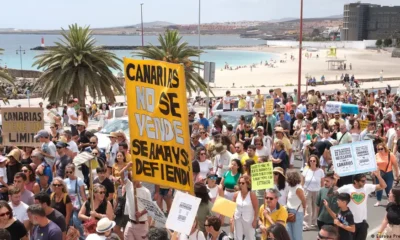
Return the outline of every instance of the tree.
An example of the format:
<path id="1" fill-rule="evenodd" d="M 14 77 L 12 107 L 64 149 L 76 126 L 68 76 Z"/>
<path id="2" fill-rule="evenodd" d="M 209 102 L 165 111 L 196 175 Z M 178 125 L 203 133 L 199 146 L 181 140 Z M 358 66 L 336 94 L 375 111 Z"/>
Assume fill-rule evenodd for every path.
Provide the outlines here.
<path id="1" fill-rule="evenodd" d="M 14 86 L 14 78 L 6 72 L 5 68 L 4 70 L 0 70 L 0 82 L 2 83 L 9 84 Z M 0 87 L 0 96 L 4 96 L 5 98 L 6 94 L 5 89 L 2 87 Z M 4 55 L 3 54 L 4 49 L 1 49 L 0 47 L 0 55 Z"/>
<path id="2" fill-rule="evenodd" d="M 376 45 L 377 47 L 381 47 L 383 43 L 381 39 L 379 39 L 376 41 Z"/>
<path id="3" fill-rule="evenodd" d="M 203 51 L 189 47 L 187 42 L 181 42 L 182 38 L 176 30 L 167 30 L 162 36 L 160 33 L 158 40 L 161 46 L 160 48 L 151 44 L 148 46 L 139 48 L 140 52 L 138 53 L 134 52 L 132 53 L 145 58 L 156 60 L 164 61 L 172 63 L 183 64 L 185 69 L 186 89 L 189 93 L 194 92 L 199 88 L 201 92 L 207 93 L 207 86 L 203 79 L 196 70 L 202 65 L 204 65 L 204 63 L 195 60 L 191 60 L 190 58 L 194 59 L 199 57 Z"/>
<path id="4" fill-rule="evenodd" d="M 388 38 L 389 39 L 385 39 L 383 42 L 384 46 L 387 47 L 391 46 L 392 44 L 392 39 Z"/>
<path id="5" fill-rule="evenodd" d="M 313 29 L 311 36 L 314 37 L 316 37 L 320 35 L 320 30 L 318 29 Z"/>
<path id="6" fill-rule="evenodd" d="M 47 52 L 35 57 L 37 60 L 32 64 L 39 69 L 44 69 L 44 72 L 36 82 L 33 89 L 42 89 L 43 95 L 43 99 L 48 98 L 50 102 L 58 102 L 61 100 L 65 103 L 72 97 L 77 97 L 81 106 L 84 106 L 87 91 L 93 99 L 99 99 L 103 96 L 110 102 L 114 102 L 115 98 L 114 89 L 118 93 L 123 93 L 123 84 L 112 74 L 112 69 L 121 71 L 120 63 L 123 62 L 114 54 L 96 45 L 96 40 L 92 37 L 91 30 L 87 27 L 81 27 L 76 24 L 69 26 L 69 31 L 62 30 L 62 37 L 61 42 L 55 42 L 56 47 Z"/>

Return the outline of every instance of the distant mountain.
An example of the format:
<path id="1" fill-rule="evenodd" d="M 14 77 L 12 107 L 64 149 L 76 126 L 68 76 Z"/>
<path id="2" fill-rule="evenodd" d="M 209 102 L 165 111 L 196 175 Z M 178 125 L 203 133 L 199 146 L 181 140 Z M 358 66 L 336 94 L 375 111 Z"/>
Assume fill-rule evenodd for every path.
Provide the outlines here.
<path id="1" fill-rule="evenodd" d="M 296 20 L 296 18 L 283 18 L 281 19 L 276 19 L 268 20 L 268 22 L 273 23 L 285 22 L 289 21 Z"/>
<path id="2" fill-rule="evenodd" d="M 268 22 L 272 23 L 289 22 L 299 21 L 299 19 L 297 18 L 283 18 L 281 19 L 277 19 L 269 20 Z M 334 15 L 325 17 L 311 18 L 304 18 L 305 20 L 320 19 L 339 19 L 343 18 L 343 15 L 341 14 L 337 15 Z"/>
<path id="3" fill-rule="evenodd" d="M 162 21 L 154 21 L 152 22 L 144 22 L 143 24 L 144 28 L 164 27 L 173 25 L 177 25 L 176 24 L 168 22 Z M 124 26 L 116 27 L 110 27 L 113 28 L 141 28 L 141 23 L 137 23 L 139 24 L 133 25 Z"/>

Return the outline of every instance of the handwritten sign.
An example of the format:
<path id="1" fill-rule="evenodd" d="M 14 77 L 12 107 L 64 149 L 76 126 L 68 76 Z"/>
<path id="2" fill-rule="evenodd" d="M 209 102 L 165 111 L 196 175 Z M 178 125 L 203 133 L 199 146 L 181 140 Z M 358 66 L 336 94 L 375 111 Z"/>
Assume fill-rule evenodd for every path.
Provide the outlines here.
<path id="1" fill-rule="evenodd" d="M 265 106 L 265 115 L 269 115 L 273 114 L 274 106 L 274 99 L 270 98 L 268 99 L 266 99 Z"/>
<path id="2" fill-rule="evenodd" d="M 256 164 L 251 166 L 251 189 L 254 190 L 260 190 L 264 189 L 273 188 L 274 184 L 273 177 L 273 167 L 272 162 L 265 162 L 267 163 L 262 163 Z"/>
<path id="3" fill-rule="evenodd" d="M 277 94 L 278 97 L 282 96 L 282 93 L 281 88 L 277 88 L 273 91 Z"/>
<path id="4" fill-rule="evenodd" d="M 10 146 L 17 146 L 38 147 L 42 146 L 40 142 L 34 138 L 38 131 L 44 129 L 44 123 L 43 108 L 1 108 L 2 122 L 2 127 L 3 145 Z"/>
<path id="5" fill-rule="evenodd" d="M 373 145 L 372 140 L 363 141 L 347 144 L 343 144 L 335 146 L 330 148 L 335 172 L 340 176 L 345 176 L 354 175 L 360 173 L 370 172 L 375 171 L 377 167 Z"/>
<path id="6" fill-rule="evenodd" d="M 183 234 L 190 235 L 191 229 L 195 219 L 201 200 L 201 199 L 185 193 L 178 191 L 175 196 L 166 222 L 166 227 L 173 230 Z"/>
<path id="7" fill-rule="evenodd" d="M 339 113 L 341 112 L 341 108 L 342 104 L 341 102 L 333 101 L 328 101 L 325 106 L 325 109 L 326 113 L 334 113 L 339 112 Z"/>
<path id="8" fill-rule="evenodd" d="M 139 196 L 137 196 L 138 202 L 144 206 L 150 216 L 157 222 L 164 226 L 165 226 L 166 220 L 166 218 L 164 214 L 160 208 L 159 208 L 155 202 L 142 198 Z"/>
<path id="9" fill-rule="evenodd" d="M 369 121 L 367 120 L 358 120 L 360 124 L 360 127 L 361 131 L 367 128 L 368 127 Z"/>
<path id="10" fill-rule="evenodd" d="M 214 203 L 212 210 L 214 212 L 230 218 L 232 218 L 237 206 L 236 202 L 231 201 L 223 197 L 217 196 L 217 197 Z"/>
<path id="11" fill-rule="evenodd" d="M 187 117 L 188 115 L 186 95 L 186 89 L 184 69 L 183 65 L 151 60 L 136 60 L 124 58 L 124 64 L 128 109 L 131 149 L 133 165 L 133 178 L 138 181 L 148 182 L 193 193 L 193 183 L 190 154 L 190 141 L 188 121 Z"/>

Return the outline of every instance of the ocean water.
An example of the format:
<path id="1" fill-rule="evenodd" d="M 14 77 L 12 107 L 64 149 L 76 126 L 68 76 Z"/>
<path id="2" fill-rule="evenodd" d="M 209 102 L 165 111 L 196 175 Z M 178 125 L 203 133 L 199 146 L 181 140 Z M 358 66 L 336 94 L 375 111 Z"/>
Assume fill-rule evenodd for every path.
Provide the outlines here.
<path id="1" fill-rule="evenodd" d="M 27 34 L 23 35 L 15 34 L 0 34 L 0 47 L 5 50 L 3 55 L 0 55 L 0 66 L 4 67 L 20 69 L 22 59 L 22 69 L 27 70 L 36 70 L 32 65 L 34 61 L 34 57 L 44 51 L 34 51 L 30 49 L 41 45 L 41 38 L 44 38 L 46 46 L 53 46 L 55 41 L 59 41 L 62 35 L 35 35 Z M 216 62 L 216 68 L 222 68 L 227 63 L 232 66 L 247 65 L 255 63 L 276 57 L 272 54 L 259 52 L 220 50 L 204 50 L 200 60 L 205 61 Z M 266 43 L 265 41 L 252 39 L 246 39 L 233 35 L 205 35 L 201 37 L 201 46 L 255 46 Z M 116 46 L 133 45 L 141 45 L 141 36 L 121 36 L 95 35 L 98 45 L 112 45 Z M 190 46 L 198 46 L 198 36 L 192 35 L 183 36 L 183 40 L 189 43 Z M 137 58 L 137 56 L 133 56 L 132 51 L 121 50 L 117 51 L 112 51 L 120 58 L 126 57 Z M 158 36 L 145 36 L 145 44 L 150 43 L 154 45 L 158 45 Z M 17 51 L 20 47 L 24 50 L 22 54 Z"/>

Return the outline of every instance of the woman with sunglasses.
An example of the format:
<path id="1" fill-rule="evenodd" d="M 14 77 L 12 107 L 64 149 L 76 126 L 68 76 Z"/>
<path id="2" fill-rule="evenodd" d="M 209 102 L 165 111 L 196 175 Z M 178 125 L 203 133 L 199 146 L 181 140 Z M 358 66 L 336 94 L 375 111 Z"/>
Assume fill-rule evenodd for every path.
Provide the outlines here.
<path id="1" fill-rule="evenodd" d="M 398 163 L 394 154 L 391 153 L 388 149 L 385 143 L 380 143 L 377 145 L 377 149 L 376 160 L 378 169 L 381 171 L 381 177 L 383 178 L 387 185 L 385 189 L 386 195 L 389 196 L 389 193 L 392 188 L 394 180 L 394 176 L 397 182 L 399 178 L 399 172 Z M 380 201 L 381 203 L 383 191 L 381 190 L 376 192 L 376 196 L 377 200 L 376 204 L 374 205 L 375 207 L 380 206 Z M 379 180 L 375 177 L 376 181 L 378 181 Z M 394 170 L 394 175 L 393 173 Z"/>
<path id="2" fill-rule="evenodd" d="M 243 170 L 242 167 L 241 161 L 238 159 L 233 159 L 230 166 L 230 170 L 226 172 L 222 178 L 220 183 L 221 189 L 225 189 L 224 191 L 224 195 L 226 199 L 231 200 L 233 199 L 233 196 L 236 190 L 235 191 L 235 186 L 237 185 L 239 177 L 240 177 Z"/>
<path id="3" fill-rule="evenodd" d="M 303 178 L 302 179 L 302 184 L 305 191 L 307 209 L 306 207 L 306 213 L 304 217 L 304 226 L 303 231 L 308 231 L 313 227 L 317 226 L 317 219 L 318 215 L 317 208 L 317 196 L 320 190 L 324 183 L 324 179 L 325 175 L 323 171 L 320 166 L 320 162 L 318 156 L 312 154 L 307 161 L 307 168 L 305 168 L 302 174 Z"/>
<path id="4" fill-rule="evenodd" d="M 56 144 L 60 136 L 60 133 L 58 131 L 58 126 L 55 124 L 51 124 L 50 127 L 50 132 L 49 137 L 50 141 L 51 141 L 55 144 Z"/>
<path id="5" fill-rule="evenodd" d="M 103 185 L 99 184 L 94 184 L 93 187 L 93 209 L 91 209 L 91 202 L 90 198 L 85 202 L 79 212 L 78 216 L 79 218 L 83 223 L 88 222 L 91 220 L 99 220 L 102 218 L 106 217 L 109 219 L 114 219 L 114 215 L 113 208 L 111 204 L 105 197 L 106 192 L 106 188 Z"/>
<path id="6" fill-rule="evenodd" d="M 68 164 L 66 167 L 65 173 L 67 178 L 64 181 L 67 187 L 68 193 L 72 203 L 73 209 L 70 224 L 71 225 L 75 227 L 79 230 L 81 236 L 80 239 L 85 239 L 83 235 L 83 232 L 82 223 L 78 217 L 79 210 L 82 206 L 82 203 L 86 201 L 87 200 L 85 192 L 85 184 L 82 179 L 79 178 L 75 176 L 75 165 L 73 164 Z"/>
<path id="7" fill-rule="evenodd" d="M 11 240 L 28 240 L 27 230 L 23 224 L 13 216 L 13 211 L 12 209 L 6 201 L 0 200 L 0 228 L 5 229 L 9 232 L 11 236 Z"/>
<path id="8" fill-rule="evenodd" d="M 216 182 L 218 178 L 218 176 L 217 175 L 213 173 L 209 173 L 206 180 L 207 188 L 209 190 L 208 194 L 210 197 L 211 202 L 214 203 L 216 199 L 218 196 L 223 197 L 224 197 L 223 189 L 219 187 L 219 186 Z"/>
<path id="9" fill-rule="evenodd" d="M 284 174 L 284 170 L 280 167 L 276 167 L 273 169 L 274 179 L 274 188 L 278 190 L 280 194 L 280 196 L 278 200 L 279 204 L 284 205 L 286 205 L 287 199 L 287 188 L 288 184 L 287 184 L 285 175 Z"/>
<path id="10" fill-rule="evenodd" d="M 32 167 L 29 165 L 23 165 L 21 172 L 22 172 L 26 175 L 27 179 L 26 183 L 25 184 L 25 188 L 30 191 L 33 192 L 34 192 L 34 189 L 39 189 L 39 185 L 36 181 L 36 176 L 34 172 Z"/>
<path id="11" fill-rule="evenodd" d="M 197 159 L 199 163 L 200 171 L 198 177 L 200 179 L 206 179 L 208 174 L 213 171 L 213 166 L 211 160 L 210 161 L 207 157 L 206 149 L 203 147 L 201 147 L 197 149 Z"/>
<path id="12" fill-rule="evenodd" d="M 208 134 L 206 130 L 205 131 L 203 127 L 203 130 L 199 130 L 200 134 L 200 137 L 199 142 L 207 149 L 208 144 L 210 141 L 210 137 L 209 139 Z"/>
<path id="13" fill-rule="evenodd" d="M 66 223 L 67 227 L 68 226 L 70 221 L 73 208 L 72 204 L 71 199 L 68 194 L 66 185 L 63 180 L 63 179 L 59 177 L 55 177 L 53 180 L 51 187 L 53 192 L 50 195 L 51 203 L 51 207 L 57 210 L 64 215 Z"/>
<path id="14" fill-rule="evenodd" d="M 255 228 L 257 227 L 258 219 L 258 209 L 259 209 L 257 197 L 255 193 L 251 189 L 251 181 L 249 176 L 245 175 L 239 178 L 239 191 L 235 192 L 233 198 L 233 202 L 237 202 L 237 206 L 234 215 L 234 239 L 243 239 L 243 235 L 245 240 L 255 240 Z"/>

